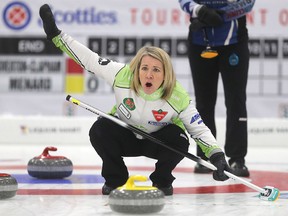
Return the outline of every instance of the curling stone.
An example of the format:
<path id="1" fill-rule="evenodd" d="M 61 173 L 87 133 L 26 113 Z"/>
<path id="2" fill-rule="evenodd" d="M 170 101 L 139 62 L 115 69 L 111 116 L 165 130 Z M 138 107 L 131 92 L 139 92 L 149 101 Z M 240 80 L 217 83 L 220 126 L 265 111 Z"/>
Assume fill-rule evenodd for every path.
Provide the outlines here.
<path id="1" fill-rule="evenodd" d="M 137 186 L 134 184 L 134 180 L 143 181 L 147 181 L 147 177 L 141 176 L 135 175 L 137 176 L 131 176 L 126 183 L 126 184 L 112 191 L 109 195 L 108 203 L 111 209 L 116 212 L 122 213 L 133 214 L 133 213 L 138 214 L 146 214 L 159 212 L 163 209 L 165 202 L 165 196 L 163 192 L 155 187 L 143 186 Z"/>
<path id="2" fill-rule="evenodd" d="M 10 198 L 15 196 L 18 189 L 18 183 L 16 179 L 10 175 L 5 173 L 0 173 L 0 200 Z"/>
<path id="3" fill-rule="evenodd" d="M 63 156 L 51 156 L 48 151 L 57 151 L 57 147 L 46 147 L 42 153 L 42 154 L 38 156 L 31 159 L 28 163 L 28 173 L 30 176 L 42 179 L 59 179 L 67 177 L 71 175 L 73 170 L 73 166 L 72 161 L 67 158 Z"/>

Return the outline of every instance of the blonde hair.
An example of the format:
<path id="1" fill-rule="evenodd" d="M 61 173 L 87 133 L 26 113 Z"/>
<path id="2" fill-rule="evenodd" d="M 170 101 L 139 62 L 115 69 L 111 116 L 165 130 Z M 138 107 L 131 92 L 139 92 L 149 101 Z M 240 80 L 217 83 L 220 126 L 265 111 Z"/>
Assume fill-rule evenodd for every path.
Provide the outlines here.
<path id="1" fill-rule="evenodd" d="M 132 71 L 133 75 L 133 79 L 131 83 L 131 89 L 135 91 L 137 95 L 141 86 L 139 75 L 139 71 L 141 62 L 143 57 L 148 55 L 158 60 L 163 64 L 164 72 L 164 80 L 162 85 L 163 89 L 163 93 L 161 97 L 161 98 L 166 100 L 169 99 L 172 94 L 174 88 L 176 84 L 176 78 L 175 74 L 170 57 L 169 56 L 164 50 L 158 47 L 150 46 L 145 46 L 140 49 L 139 50 L 133 59 L 131 60 L 130 65 L 130 70 Z"/>

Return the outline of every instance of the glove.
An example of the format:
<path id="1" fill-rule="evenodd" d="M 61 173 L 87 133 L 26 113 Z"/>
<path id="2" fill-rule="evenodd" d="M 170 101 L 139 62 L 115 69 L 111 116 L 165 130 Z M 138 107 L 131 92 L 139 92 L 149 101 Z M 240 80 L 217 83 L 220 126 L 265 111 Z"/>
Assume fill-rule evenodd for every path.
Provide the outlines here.
<path id="1" fill-rule="evenodd" d="M 204 23 L 208 26 L 212 27 L 216 27 L 222 25 L 223 21 L 223 17 L 222 19 L 221 15 L 224 14 L 224 11 L 219 10 L 206 7 L 205 5 L 204 5 L 200 7 L 196 13 L 199 20 L 200 21 Z"/>
<path id="2" fill-rule="evenodd" d="M 39 12 L 41 18 L 43 22 L 43 27 L 46 34 L 48 40 L 52 40 L 53 38 L 61 33 L 61 30 L 58 29 L 55 23 L 55 20 L 53 14 L 49 5 L 45 4 L 41 6 Z"/>
<path id="3" fill-rule="evenodd" d="M 224 174 L 224 170 L 228 171 L 230 172 L 231 170 L 227 163 L 225 159 L 224 153 L 223 152 L 219 152 L 214 154 L 209 158 L 209 159 L 212 164 L 218 169 L 214 171 L 213 172 L 213 176 L 214 180 L 219 181 L 224 181 L 230 178 Z"/>
<path id="4" fill-rule="evenodd" d="M 208 26 L 204 23 L 200 21 L 198 20 L 200 19 L 194 18 L 191 17 L 190 19 L 190 23 L 189 30 L 192 31 L 197 31 L 205 27 L 206 27 Z"/>

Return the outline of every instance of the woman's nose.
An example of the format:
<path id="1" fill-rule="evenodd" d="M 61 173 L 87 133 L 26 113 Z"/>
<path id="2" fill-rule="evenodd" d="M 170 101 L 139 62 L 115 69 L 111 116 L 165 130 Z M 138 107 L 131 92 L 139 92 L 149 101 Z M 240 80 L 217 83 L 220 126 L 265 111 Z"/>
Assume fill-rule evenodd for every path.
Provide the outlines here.
<path id="1" fill-rule="evenodd" d="M 153 75 L 152 71 L 148 71 L 146 74 L 147 79 L 148 78 L 152 78 L 153 76 Z"/>

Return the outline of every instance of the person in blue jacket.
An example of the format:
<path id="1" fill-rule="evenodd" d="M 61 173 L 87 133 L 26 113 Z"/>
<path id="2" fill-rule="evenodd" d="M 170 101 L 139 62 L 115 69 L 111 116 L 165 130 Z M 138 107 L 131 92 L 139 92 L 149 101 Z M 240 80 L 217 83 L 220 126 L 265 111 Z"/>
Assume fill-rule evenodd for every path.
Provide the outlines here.
<path id="1" fill-rule="evenodd" d="M 247 129 L 246 90 L 249 64 L 248 33 L 246 25 L 246 15 L 254 6 L 255 0 L 178 0 L 182 10 L 189 14 L 190 18 L 190 22 L 188 40 L 188 55 L 192 76 L 195 94 L 196 103 L 196 107 L 205 123 L 216 138 L 215 111 L 215 106 L 217 98 L 217 91 L 219 76 L 220 75 L 222 79 L 224 91 L 226 111 L 226 133 L 224 149 L 227 157 L 229 157 L 229 164 L 234 174 L 238 176 L 249 177 L 249 171 L 245 164 L 245 158 L 248 146 Z M 199 173 L 206 173 L 211 171 L 200 164 L 196 164 L 194 172 Z M 198 146 L 197 149 L 197 155 L 203 159 L 208 160 Z"/>

